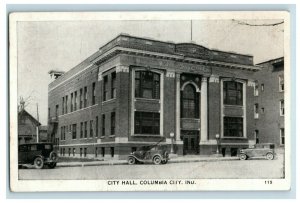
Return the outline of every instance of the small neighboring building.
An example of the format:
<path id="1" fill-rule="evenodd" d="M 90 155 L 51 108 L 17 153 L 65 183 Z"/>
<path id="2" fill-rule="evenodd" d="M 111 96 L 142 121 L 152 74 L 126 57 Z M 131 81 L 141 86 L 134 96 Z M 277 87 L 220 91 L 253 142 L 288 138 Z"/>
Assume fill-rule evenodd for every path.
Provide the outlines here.
<path id="1" fill-rule="evenodd" d="M 257 79 L 254 92 L 255 97 L 254 112 L 255 124 L 256 128 L 255 131 L 256 143 L 264 143 L 269 142 L 274 143 L 278 146 L 283 146 L 285 143 L 285 136 L 284 119 L 285 115 L 284 86 L 284 59 L 285 58 L 281 57 L 257 64 L 261 67 L 261 71 L 256 72 L 254 77 Z"/>
<path id="2" fill-rule="evenodd" d="M 30 143 L 43 142 L 47 142 L 48 140 L 47 126 L 41 126 L 41 123 L 30 114 L 24 109 L 24 102 L 21 102 L 20 109 L 18 115 L 18 143 L 21 144 Z M 39 132 L 39 136 L 37 139 L 37 130 Z"/>
<path id="3" fill-rule="evenodd" d="M 41 125 L 38 121 L 23 108 L 22 107 L 18 114 L 18 138 L 19 144 L 29 143 L 33 143 L 37 142 L 37 127 Z"/>
<path id="4" fill-rule="evenodd" d="M 48 129 L 48 126 L 42 125 L 40 126 L 39 127 L 39 142 L 48 142 L 48 131 L 47 133 Z"/>

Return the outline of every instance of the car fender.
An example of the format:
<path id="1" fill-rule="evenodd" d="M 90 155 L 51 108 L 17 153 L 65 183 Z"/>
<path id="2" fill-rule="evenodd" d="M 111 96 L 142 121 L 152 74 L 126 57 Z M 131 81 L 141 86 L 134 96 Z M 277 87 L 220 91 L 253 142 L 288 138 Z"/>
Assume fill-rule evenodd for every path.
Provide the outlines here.
<path id="1" fill-rule="evenodd" d="M 152 160 L 153 160 L 155 156 L 158 156 L 162 159 L 160 160 L 165 160 L 165 158 L 163 158 L 161 154 L 157 153 L 152 156 Z"/>
<path id="2" fill-rule="evenodd" d="M 140 162 L 144 162 L 146 161 L 138 158 L 134 155 L 129 155 L 127 159 L 129 159 L 131 157 L 135 158 L 135 159 Z"/>

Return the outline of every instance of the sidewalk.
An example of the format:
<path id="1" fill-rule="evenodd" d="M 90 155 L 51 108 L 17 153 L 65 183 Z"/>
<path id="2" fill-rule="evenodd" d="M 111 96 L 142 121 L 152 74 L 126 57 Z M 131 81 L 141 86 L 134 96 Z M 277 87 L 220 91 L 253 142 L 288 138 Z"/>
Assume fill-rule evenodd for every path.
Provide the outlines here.
<path id="1" fill-rule="evenodd" d="M 189 156 L 184 156 L 170 157 L 170 159 L 168 163 L 178 163 L 197 162 L 205 162 L 222 161 L 235 160 L 239 160 L 239 158 L 237 157 L 221 157 L 207 156 L 191 155 Z M 57 165 L 59 167 L 77 167 L 92 166 L 111 165 L 128 165 L 127 160 L 105 160 L 103 161 L 97 161 L 83 162 L 77 161 L 79 162 L 73 161 L 75 162 L 58 162 Z"/>

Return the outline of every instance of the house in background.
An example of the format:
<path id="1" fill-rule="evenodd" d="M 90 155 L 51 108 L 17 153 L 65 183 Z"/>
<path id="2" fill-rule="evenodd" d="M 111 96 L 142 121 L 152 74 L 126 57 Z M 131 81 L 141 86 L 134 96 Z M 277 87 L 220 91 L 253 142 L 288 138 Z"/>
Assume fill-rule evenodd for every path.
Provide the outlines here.
<path id="1" fill-rule="evenodd" d="M 18 142 L 19 144 L 30 143 L 42 142 L 46 142 L 48 141 L 47 130 L 47 126 L 41 126 L 41 123 L 25 110 L 24 106 L 25 102 L 21 100 L 21 102 L 18 114 Z"/>
<path id="2" fill-rule="evenodd" d="M 284 94 L 284 59 L 285 58 L 281 57 L 257 64 L 261 67 L 261 70 L 255 73 L 255 77 L 257 81 L 255 87 L 254 91 L 255 99 L 254 109 L 255 127 L 256 127 L 255 131 L 256 143 L 264 143 L 269 142 L 274 143 L 278 146 L 284 146 L 285 142 L 284 117 L 285 119 Z"/>

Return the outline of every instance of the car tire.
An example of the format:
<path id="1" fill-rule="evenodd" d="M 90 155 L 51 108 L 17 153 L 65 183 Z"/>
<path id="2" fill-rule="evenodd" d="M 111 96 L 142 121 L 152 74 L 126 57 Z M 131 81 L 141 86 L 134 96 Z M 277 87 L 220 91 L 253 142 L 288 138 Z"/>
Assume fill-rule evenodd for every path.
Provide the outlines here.
<path id="1" fill-rule="evenodd" d="M 272 153 L 267 153 L 266 155 L 266 159 L 269 160 L 273 160 L 274 158 L 274 154 Z"/>
<path id="2" fill-rule="evenodd" d="M 158 156 L 154 156 L 153 161 L 154 164 L 157 165 L 161 164 L 162 160 L 160 156 L 156 155 Z"/>
<path id="3" fill-rule="evenodd" d="M 129 157 L 128 160 L 128 164 L 130 165 L 134 165 L 136 163 L 136 159 L 133 157 Z"/>
<path id="4" fill-rule="evenodd" d="M 56 167 L 57 163 L 51 163 L 49 165 L 48 163 L 48 167 L 51 169 L 54 169 Z"/>
<path id="5" fill-rule="evenodd" d="M 34 161 L 34 165 L 36 169 L 42 169 L 44 165 L 44 160 L 40 157 L 36 157 Z"/>
<path id="6" fill-rule="evenodd" d="M 162 160 L 161 164 L 162 163 L 163 164 L 167 164 L 168 160 Z"/>
<path id="7" fill-rule="evenodd" d="M 240 160 L 247 160 L 247 155 L 245 154 L 240 154 L 239 156 Z"/>

